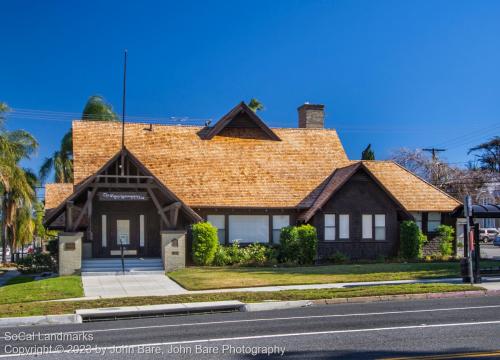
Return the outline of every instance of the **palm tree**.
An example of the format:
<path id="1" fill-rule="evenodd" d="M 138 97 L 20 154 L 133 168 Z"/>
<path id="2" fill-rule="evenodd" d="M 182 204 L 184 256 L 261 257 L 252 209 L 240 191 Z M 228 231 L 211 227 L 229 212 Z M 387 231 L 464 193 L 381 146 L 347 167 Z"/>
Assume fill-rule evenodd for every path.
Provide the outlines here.
<path id="1" fill-rule="evenodd" d="M 73 160 L 72 137 L 72 130 L 70 129 L 64 136 L 61 142 L 60 149 L 54 152 L 53 156 L 46 158 L 40 169 L 39 176 L 41 181 L 44 182 L 53 169 L 54 171 L 54 181 L 57 183 L 73 183 Z M 82 115 L 82 120 L 103 121 L 119 121 L 119 116 L 115 113 L 111 104 L 107 103 L 103 97 L 99 95 L 92 95 L 88 100 L 84 108 Z"/>
<path id="2" fill-rule="evenodd" d="M 264 106 L 258 99 L 254 98 L 253 98 L 249 101 L 248 106 L 248 107 L 254 112 L 260 111 L 264 109 Z"/>
<path id="3" fill-rule="evenodd" d="M 9 239 L 13 246 L 17 242 L 16 237 L 16 224 L 19 212 L 27 211 L 31 211 L 31 207 L 35 198 L 35 183 L 32 174 L 26 171 L 19 166 L 19 162 L 23 159 L 29 159 L 39 145 L 33 136 L 24 130 L 8 131 L 2 127 L 0 130 L 0 199 L 2 218 L 1 227 L 2 249 L 2 262 L 6 261 L 6 247 Z M 4 103 L 2 109 L 8 109 Z M 24 208 L 28 210 L 20 210 Z"/>

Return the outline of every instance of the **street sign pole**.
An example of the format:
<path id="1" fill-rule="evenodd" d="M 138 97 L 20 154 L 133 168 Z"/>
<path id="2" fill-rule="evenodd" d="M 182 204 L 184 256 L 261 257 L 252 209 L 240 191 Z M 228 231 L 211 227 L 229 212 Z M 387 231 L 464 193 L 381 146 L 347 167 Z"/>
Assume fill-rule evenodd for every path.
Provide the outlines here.
<path id="1" fill-rule="evenodd" d="M 464 211 L 466 218 L 466 236 L 468 244 L 467 249 L 467 254 L 468 272 L 471 285 L 474 283 L 473 267 L 472 260 L 473 262 L 472 255 L 472 248 L 471 239 L 474 237 L 471 237 L 471 223 L 473 220 L 472 215 L 472 200 L 470 195 L 466 195 L 464 203 Z"/>

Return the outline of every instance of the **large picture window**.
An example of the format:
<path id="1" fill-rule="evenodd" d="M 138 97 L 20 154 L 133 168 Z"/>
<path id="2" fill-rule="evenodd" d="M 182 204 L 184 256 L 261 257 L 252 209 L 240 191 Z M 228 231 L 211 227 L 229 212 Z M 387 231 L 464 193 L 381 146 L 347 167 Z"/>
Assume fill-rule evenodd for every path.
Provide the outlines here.
<path id="1" fill-rule="evenodd" d="M 217 228 L 218 238 L 220 244 L 224 244 L 225 242 L 225 215 L 208 215 L 207 217 L 207 221 L 215 227 Z"/>
<path id="2" fill-rule="evenodd" d="M 280 237 L 281 229 L 290 225 L 290 219 L 289 215 L 274 215 L 272 216 L 273 228 L 272 234 L 273 238 L 273 243 L 278 244 L 279 244 L 280 240 Z"/>
<path id="3" fill-rule="evenodd" d="M 229 215 L 229 240 L 231 243 L 236 241 L 244 243 L 253 243 L 257 242 L 264 243 L 269 243 L 269 215 Z"/>
<path id="4" fill-rule="evenodd" d="M 332 241 L 336 240 L 336 223 L 335 214 L 325 214 L 324 217 L 324 240 L 327 241 Z"/>
<path id="5" fill-rule="evenodd" d="M 349 239 L 350 234 L 349 233 L 349 215 L 347 214 L 340 214 L 339 217 L 339 239 Z"/>

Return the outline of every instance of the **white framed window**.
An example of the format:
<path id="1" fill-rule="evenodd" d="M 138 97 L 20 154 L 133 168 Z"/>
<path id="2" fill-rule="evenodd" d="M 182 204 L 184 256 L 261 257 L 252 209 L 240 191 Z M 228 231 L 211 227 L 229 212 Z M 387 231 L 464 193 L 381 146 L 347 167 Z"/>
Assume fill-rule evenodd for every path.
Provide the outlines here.
<path id="1" fill-rule="evenodd" d="M 336 240 L 336 223 L 335 214 L 325 214 L 324 217 L 324 240 L 327 241 L 332 241 Z"/>
<path id="2" fill-rule="evenodd" d="M 280 241 L 280 237 L 281 229 L 290 225 L 290 216 L 288 215 L 273 215 L 272 218 L 273 228 L 272 235 L 273 239 L 273 243 L 278 244 L 279 244 Z"/>
<path id="3" fill-rule="evenodd" d="M 207 221 L 215 227 L 217 228 L 218 238 L 220 244 L 224 244 L 225 242 L 225 215 L 208 215 L 207 217 Z"/>
<path id="4" fill-rule="evenodd" d="M 141 214 L 139 217 L 140 229 L 140 247 L 144 247 L 145 245 L 145 219 L 144 215 Z"/>
<path id="5" fill-rule="evenodd" d="M 349 239 L 350 234 L 349 233 L 349 215 L 347 214 L 340 214 L 339 217 L 339 239 Z"/>
<path id="6" fill-rule="evenodd" d="M 263 243 L 269 243 L 269 215 L 229 215 L 229 242 L 252 243 L 258 242 Z"/>
<path id="7" fill-rule="evenodd" d="M 101 243 L 102 247 L 107 247 L 107 216 L 105 215 L 101 215 Z"/>
<path id="8" fill-rule="evenodd" d="M 362 238 L 365 239 L 372 239 L 373 237 L 373 218 L 372 214 L 363 214 L 362 217 Z"/>
<path id="9" fill-rule="evenodd" d="M 375 240 L 386 240 L 386 215 L 384 214 L 376 214 L 375 217 Z"/>
<path id="10" fill-rule="evenodd" d="M 428 232 L 432 232 L 437 231 L 437 229 L 441 224 L 441 213 L 437 212 L 430 212 L 428 213 L 427 230 Z"/>
<path id="11" fill-rule="evenodd" d="M 422 213 L 420 212 L 411 212 L 411 214 L 414 218 L 416 223 L 420 230 L 422 229 Z"/>

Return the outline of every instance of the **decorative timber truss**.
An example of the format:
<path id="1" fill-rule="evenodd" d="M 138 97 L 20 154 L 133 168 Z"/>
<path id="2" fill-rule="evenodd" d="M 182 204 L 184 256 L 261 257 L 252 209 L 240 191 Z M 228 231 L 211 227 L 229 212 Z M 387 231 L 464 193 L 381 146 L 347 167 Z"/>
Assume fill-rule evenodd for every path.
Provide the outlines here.
<path id="1" fill-rule="evenodd" d="M 123 196 L 124 200 L 136 199 L 151 200 L 156 208 L 163 224 L 166 229 L 176 229 L 180 212 L 194 223 L 203 220 L 200 216 L 184 203 L 159 180 L 127 149 L 123 148 L 93 175 L 75 186 L 74 192 L 56 208 L 46 215 L 45 224 L 62 228 L 66 231 L 72 232 L 85 227 L 89 224 L 92 217 L 92 203 L 98 194 L 102 200 L 106 195 Z M 61 223 L 58 227 L 56 223 Z"/>

